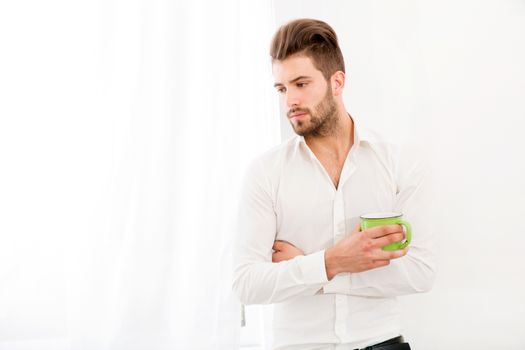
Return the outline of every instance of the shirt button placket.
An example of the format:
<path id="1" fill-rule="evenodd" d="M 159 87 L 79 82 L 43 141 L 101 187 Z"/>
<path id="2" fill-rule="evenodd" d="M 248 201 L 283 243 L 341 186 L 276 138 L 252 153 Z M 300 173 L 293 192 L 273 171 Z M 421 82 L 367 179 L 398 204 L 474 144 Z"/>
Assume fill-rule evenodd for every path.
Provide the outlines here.
<path id="1" fill-rule="evenodd" d="M 346 331 L 347 327 L 346 323 L 348 318 L 348 300 L 346 296 L 342 294 L 336 294 L 335 299 L 335 333 L 340 341 L 344 341 L 346 337 Z M 341 190 L 336 192 L 334 201 L 333 212 L 334 244 L 344 237 L 346 228 L 345 227 L 344 204 Z"/>

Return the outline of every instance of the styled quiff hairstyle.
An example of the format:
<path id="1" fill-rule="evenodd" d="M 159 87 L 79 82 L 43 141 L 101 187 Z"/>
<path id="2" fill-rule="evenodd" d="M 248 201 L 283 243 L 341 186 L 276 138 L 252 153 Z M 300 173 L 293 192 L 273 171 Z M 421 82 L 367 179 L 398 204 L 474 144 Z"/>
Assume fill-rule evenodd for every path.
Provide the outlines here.
<path id="1" fill-rule="evenodd" d="M 345 68 L 343 56 L 340 49 L 335 31 L 326 23 L 322 21 L 313 19 L 296 19 L 280 27 L 273 37 L 270 50 L 270 54 L 272 58 L 272 62 L 277 60 L 281 61 L 293 55 L 303 55 L 310 58 L 317 70 L 321 71 L 326 80 L 329 80 L 332 75 L 338 71 L 345 72 Z"/>

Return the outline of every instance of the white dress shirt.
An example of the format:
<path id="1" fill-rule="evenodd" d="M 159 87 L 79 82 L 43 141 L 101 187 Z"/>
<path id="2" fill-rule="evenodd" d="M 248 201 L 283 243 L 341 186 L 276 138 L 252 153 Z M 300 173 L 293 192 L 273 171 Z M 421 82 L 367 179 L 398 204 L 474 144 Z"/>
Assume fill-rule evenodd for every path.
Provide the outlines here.
<path id="1" fill-rule="evenodd" d="M 423 157 L 414 159 L 414 149 L 396 147 L 374 133 L 360 129 L 354 124 L 354 143 L 346 158 L 337 189 L 325 169 L 305 142 L 304 137 L 296 136 L 260 156 L 251 163 L 246 173 L 240 199 L 238 233 L 235 244 L 233 289 L 243 304 L 274 304 L 273 335 L 273 348 L 278 350 L 353 349 L 375 344 L 401 334 L 397 296 L 430 290 L 434 278 L 435 260 L 433 253 L 432 218 L 426 209 L 432 205 L 425 196 Z M 358 273 L 340 273 L 329 282 L 327 278 L 324 257 L 325 250 L 352 232 L 359 223 L 359 215 L 373 212 L 402 212 L 404 219 L 411 223 L 413 236 L 408 254 L 384 267 Z M 272 263 L 273 244 L 276 239 L 287 241 L 304 251 L 305 255 L 287 261 Z"/>

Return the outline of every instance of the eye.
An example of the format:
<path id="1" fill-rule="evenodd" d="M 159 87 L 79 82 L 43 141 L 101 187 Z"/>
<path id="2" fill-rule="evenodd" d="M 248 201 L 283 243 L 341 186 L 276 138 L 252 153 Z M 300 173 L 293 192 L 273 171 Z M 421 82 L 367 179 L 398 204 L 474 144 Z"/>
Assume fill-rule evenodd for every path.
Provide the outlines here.
<path id="1" fill-rule="evenodd" d="M 281 94 L 285 92 L 287 90 L 283 87 L 279 87 L 278 89 L 277 87 L 277 92 Z"/>
<path id="2" fill-rule="evenodd" d="M 301 88 L 306 86 L 308 84 L 305 82 L 299 82 L 301 83 L 297 83 L 297 87 Z"/>

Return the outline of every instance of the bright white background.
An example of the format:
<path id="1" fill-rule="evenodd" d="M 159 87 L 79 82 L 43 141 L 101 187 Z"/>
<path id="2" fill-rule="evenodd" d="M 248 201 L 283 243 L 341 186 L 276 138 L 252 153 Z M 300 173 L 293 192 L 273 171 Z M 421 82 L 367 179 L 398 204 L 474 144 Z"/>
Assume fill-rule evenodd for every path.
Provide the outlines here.
<path id="1" fill-rule="evenodd" d="M 43 1 L 1 2 L 0 7 L 0 350 L 146 349 L 234 349 L 238 342 L 238 305 L 229 293 L 229 259 L 236 193 L 244 165 L 254 155 L 292 134 L 284 119 L 280 130 L 266 57 L 270 38 L 277 26 L 291 18 L 314 17 L 328 21 L 338 33 L 347 65 L 346 104 L 351 114 L 364 125 L 378 129 L 402 140 L 416 136 L 432 148 L 434 195 L 428 202 L 435 211 L 435 231 L 440 239 L 440 268 L 433 292 L 402 298 L 406 335 L 416 349 L 522 349 L 525 342 L 525 264 L 523 259 L 525 199 L 525 103 L 525 4 L 523 0 L 466 1 L 253 1 Z M 270 345 L 269 315 L 254 307 L 248 309 L 248 327 L 240 332 L 242 342 L 260 350 Z"/>

